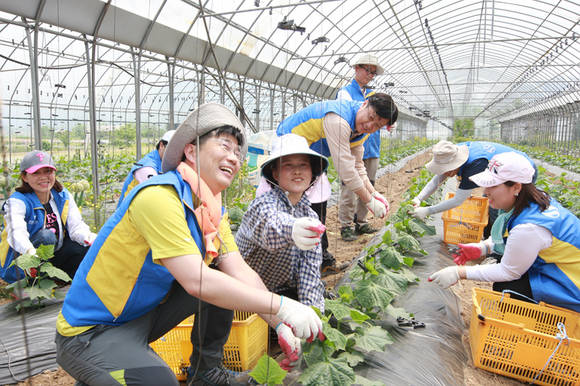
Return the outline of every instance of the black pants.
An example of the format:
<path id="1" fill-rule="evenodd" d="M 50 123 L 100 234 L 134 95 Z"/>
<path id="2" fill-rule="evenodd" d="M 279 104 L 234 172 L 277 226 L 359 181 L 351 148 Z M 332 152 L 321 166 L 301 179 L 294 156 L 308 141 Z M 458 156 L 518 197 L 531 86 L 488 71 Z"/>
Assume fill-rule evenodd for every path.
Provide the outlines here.
<path id="1" fill-rule="evenodd" d="M 143 316 L 118 326 L 98 325 L 79 335 L 66 337 L 57 333 L 55 338 L 57 358 L 57 363 L 78 381 L 77 385 L 98 385 L 115 386 L 120 384 L 115 375 L 123 380 L 126 385 L 179 385 L 169 366 L 147 345 L 172 329 L 184 319 L 192 314 L 196 314 L 191 340 L 193 344 L 192 365 L 193 369 L 199 364 L 199 370 L 217 366 L 221 363 L 224 345 L 228 338 L 234 312 L 209 305 L 190 295 L 175 281 L 165 301 Z M 221 316 L 228 320 L 220 320 Z"/>
<path id="2" fill-rule="evenodd" d="M 50 261 L 52 265 L 66 272 L 72 279 L 74 276 L 89 247 L 81 245 L 71 240 L 67 232 L 65 234 L 62 245 L 60 249 L 54 251 L 54 255 Z M 56 245 L 57 241 L 56 236 L 50 231 L 46 229 L 42 229 L 33 235 L 30 239 L 31 242 L 35 248 L 41 245 Z"/>
<path id="3" fill-rule="evenodd" d="M 501 292 L 505 290 L 510 290 L 516 292 L 529 298 L 533 300 L 533 296 L 529 280 L 529 275 L 527 271 L 526 273 L 519 278 L 519 279 L 507 282 L 494 282 L 492 288 L 494 291 Z M 529 300 L 521 296 L 511 293 L 511 298 L 529 302 Z M 496 254 L 491 257 L 495 257 L 499 264 L 501 260 L 501 256 Z"/>

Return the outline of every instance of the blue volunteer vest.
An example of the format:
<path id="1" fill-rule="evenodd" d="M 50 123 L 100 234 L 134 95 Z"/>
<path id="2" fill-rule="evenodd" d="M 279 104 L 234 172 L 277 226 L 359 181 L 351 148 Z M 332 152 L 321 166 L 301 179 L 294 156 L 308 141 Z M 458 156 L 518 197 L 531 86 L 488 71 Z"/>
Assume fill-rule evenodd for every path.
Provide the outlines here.
<path id="1" fill-rule="evenodd" d="M 35 193 L 26 193 L 14 192 L 10 198 L 15 198 L 24 202 L 26 206 L 25 218 L 28 234 L 31 236 L 43 228 L 45 224 L 46 212 L 42 204 Z M 5 221 L 2 239 L 0 243 L 0 276 L 6 282 L 11 283 L 16 281 L 25 277 L 24 272 L 15 266 L 9 267 L 15 257 L 15 252 L 9 245 L 7 239 L 7 225 Z M 52 197 L 55 201 L 57 206 L 58 214 L 60 214 L 63 232 L 66 232 L 70 194 L 64 187 L 60 193 L 53 189 L 51 191 Z"/>
<path id="2" fill-rule="evenodd" d="M 71 326 L 76 327 L 100 324 L 119 325 L 139 317 L 153 309 L 164 299 L 171 287 L 175 277 L 163 266 L 153 262 L 150 249 L 144 256 L 135 251 L 123 249 L 124 232 L 123 222 L 129 221 L 126 217 L 130 203 L 143 188 L 155 185 L 170 185 L 174 187 L 182 203 L 186 220 L 191 234 L 202 255 L 205 256 L 205 250 L 200 231 L 194 212 L 193 196 L 189 184 L 185 182 L 177 171 L 171 171 L 164 174 L 156 176 L 138 185 L 131 190 L 121 205 L 103 227 L 79 267 L 63 304 L 62 315 Z M 135 268 L 129 266 L 138 275 L 134 277 L 122 269 L 122 265 L 130 265 L 138 261 L 142 266 Z M 101 279 L 116 269 L 118 273 L 107 277 L 108 283 L 102 283 Z"/>
<path id="3" fill-rule="evenodd" d="M 481 141 L 469 141 L 456 144 L 459 146 L 466 145 L 469 150 L 469 156 L 466 162 L 461 166 L 458 174 L 461 175 L 465 167 L 469 165 L 476 160 L 484 158 L 489 161 L 497 154 L 508 152 L 515 152 L 524 156 L 535 169 L 535 165 L 528 155 L 520 151 L 505 145 L 497 143 Z"/>
<path id="4" fill-rule="evenodd" d="M 335 113 L 345 120 L 350 125 L 353 134 L 355 131 L 355 122 L 356 114 L 363 103 L 359 101 L 341 100 L 329 100 L 314 103 L 283 120 L 279 125 L 277 129 L 277 135 L 281 136 L 285 134 L 292 133 L 302 136 L 306 139 L 311 149 L 327 157 L 331 155 L 328 146 L 323 128 L 323 118 L 329 113 Z M 359 134 L 350 139 L 350 147 L 361 145 L 368 138 L 368 134 Z"/>
<path id="5" fill-rule="evenodd" d="M 128 191 L 129 191 L 139 183 L 134 178 L 134 172 L 139 169 L 143 167 L 151 167 L 156 170 L 158 174 L 161 174 L 162 169 L 161 168 L 162 161 L 158 151 L 155 149 L 146 155 L 139 161 L 133 165 L 129 173 L 124 182 L 118 203 L 117 208 L 120 206 Z"/>
<path id="6" fill-rule="evenodd" d="M 507 236 L 504 241 L 509 237 L 509 232 L 515 225 L 530 223 L 544 227 L 552 233 L 552 245 L 540 251 L 538 256 L 528 272 L 533 298 L 538 301 L 543 301 L 550 304 L 580 312 L 580 220 L 569 211 L 561 206 L 556 200 L 551 199 L 549 207 L 542 212 L 537 204 L 532 203 L 515 218 L 511 218 L 507 224 Z"/>
<path id="7" fill-rule="evenodd" d="M 363 159 L 374 158 L 380 158 L 380 129 L 375 132 L 370 134 L 364 143 L 364 150 Z M 366 98 L 367 98 L 375 93 L 371 89 L 365 88 L 364 92 L 354 78 L 348 85 L 341 88 L 341 90 L 348 92 L 352 99 L 352 100 L 364 102 Z"/>

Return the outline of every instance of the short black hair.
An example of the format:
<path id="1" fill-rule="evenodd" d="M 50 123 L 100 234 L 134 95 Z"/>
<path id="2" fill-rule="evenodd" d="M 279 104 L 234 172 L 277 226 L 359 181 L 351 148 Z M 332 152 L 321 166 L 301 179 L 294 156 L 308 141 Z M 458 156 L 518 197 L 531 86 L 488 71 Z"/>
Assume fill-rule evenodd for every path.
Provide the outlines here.
<path id="1" fill-rule="evenodd" d="M 398 117 L 398 109 L 396 105 L 391 96 L 385 93 L 376 93 L 372 95 L 367 99 L 369 104 L 381 118 L 389 119 L 389 125 L 393 124 L 397 121 Z"/>
<path id="2" fill-rule="evenodd" d="M 240 130 L 232 126 L 226 125 L 227 126 L 222 126 L 215 129 L 203 135 L 199 138 L 199 142 L 200 146 L 204 144 L 209 138 L 222 136 L 223 135 L 230 135 L 234 137 L 238 142 L 238 146 L 243 147 L 244 145 L 244 137 Z M 191 143 L 195 144 L 196 140 Z"/>
<path id="3" fill-rule="evenodd" d="M 160 144 L 162 144 L 162 142 L 165 147 L 166 147 L 168 143 L 169 142 L 165 140 L 161 140 L 157 143 L 156 148 L 158 151 L 160 147 Z"/>
<path id="4" fill-rule="evenodd" d="M 243 148 L 244 144 L 244 137 L 241 131 L 237 128 L 229 125 L 225 125 L 212 130 L 199 137 L 199 146 L 203 145 L 207 140 L 213 137 L 218 137 L 224 135 L 230 135 L 234 137 L 238 143 L 239 148 Z M 197 145 L 197 137 L 190 143 L 196 145 Z M 182 157 L 182 162 L 185 161 L 186 157 L 184 153 Z"/>

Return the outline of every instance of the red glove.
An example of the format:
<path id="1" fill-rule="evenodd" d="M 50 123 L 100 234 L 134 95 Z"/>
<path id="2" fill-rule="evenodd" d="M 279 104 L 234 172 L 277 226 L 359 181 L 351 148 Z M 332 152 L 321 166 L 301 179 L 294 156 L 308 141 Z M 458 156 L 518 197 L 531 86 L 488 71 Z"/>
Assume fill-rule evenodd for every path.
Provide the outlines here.
<path id="1" fill-rule="evenodd" d="M 471 243 L 469 244 L 458 244 L 459 249 L 459 253 L 453 255 L 454 261 L 457 265 L 464 265 L 468 261 L 476 259 L 482 256 L 482 249 L 479 243 Z"/>
<path id="2" fill-rule="evenodd" d="M 296 338 L 292 332 L 292 330 L 287 325 L 280 323 L 276 328 L 276 332 L 278 336 L 278 342 L 282 350 L 286 357 L 280 363 L 280 367 L 285 370 L 289 371 L 293 369 L 299 362 L 301 351 L 301 344 L 300 339 Z"/>

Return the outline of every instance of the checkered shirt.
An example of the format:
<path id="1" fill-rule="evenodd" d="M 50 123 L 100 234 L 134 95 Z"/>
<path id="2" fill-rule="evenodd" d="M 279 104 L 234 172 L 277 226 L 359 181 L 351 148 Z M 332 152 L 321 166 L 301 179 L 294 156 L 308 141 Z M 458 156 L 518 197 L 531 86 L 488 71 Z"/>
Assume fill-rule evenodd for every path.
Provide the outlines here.
<path id="1" fill-rule="evenodd" d="M 324 312 L 324 286 L 321 280 L 320 267 L 322 260 L 322 252 L 320 244 L 313 250 L 303 251 L 296 247 L 291 236 L 294 223 L 299 217 L 309 217 L 318 218 L 317 214 L 310 208 L 310 203 L 304 194 L 298 203 L 293 207 L 284 192 L 278 186 L 254 199 L 243 217 L 242 222 L 236 234 L 235 240 L 240 252 L 247 262 L 259 275 L 269 290 L 275 292 L 281 291 L 289 288 L 296 288 L 300 302 L 306 305 L 314 305 Z"/>

